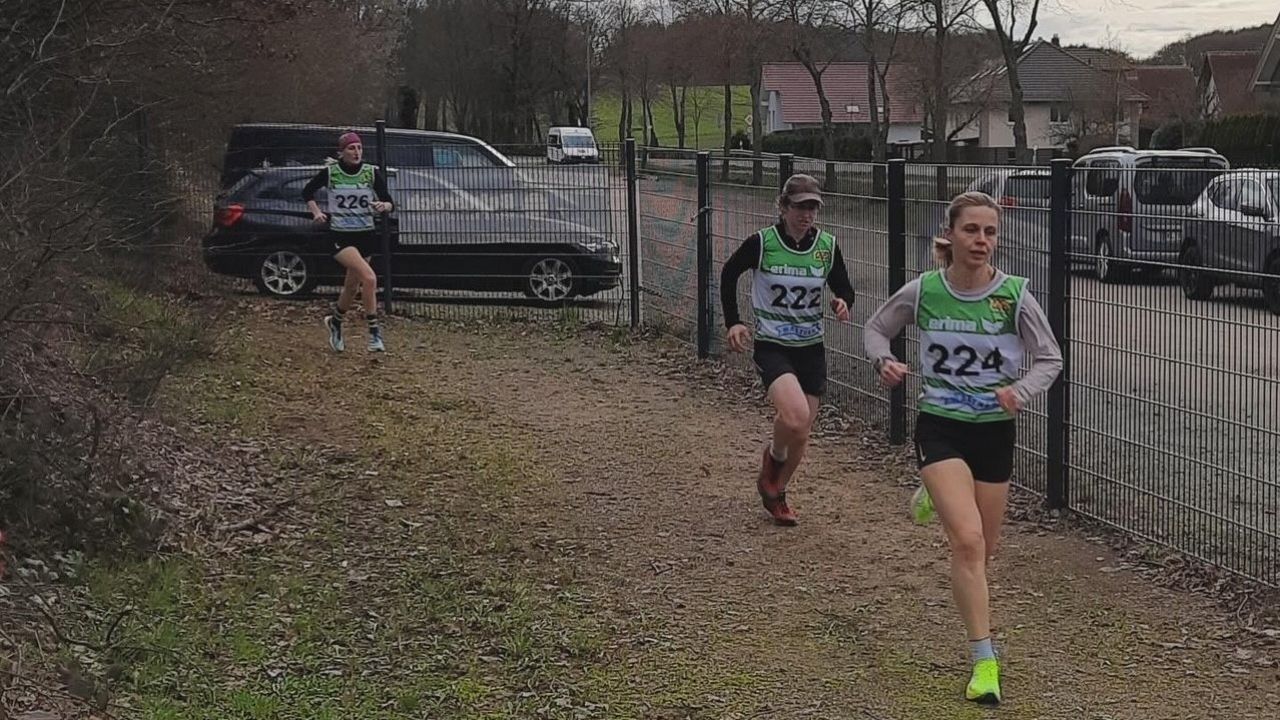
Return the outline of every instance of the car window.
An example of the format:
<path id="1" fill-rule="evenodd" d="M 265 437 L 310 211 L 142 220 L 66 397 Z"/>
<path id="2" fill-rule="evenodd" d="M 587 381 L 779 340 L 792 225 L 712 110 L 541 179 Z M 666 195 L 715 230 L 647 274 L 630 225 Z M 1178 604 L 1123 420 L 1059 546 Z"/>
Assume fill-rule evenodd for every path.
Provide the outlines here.
<path id="1" fill-rule="evenodd" d="M 438 144 L 433 147 L 433 158 L 435 167 L 442 168 L 455 168 L 492 167 L 494 164 L 492 160 L 475 147 L 459 144 Z"/>
<path id="2" fill-rule="evenodd" d="M 1039 176 L 1015 176 L 1007 179 L 1005 183 L 1004 195 L 1020 199 L 1048 200 L 1051 196 L 1051 181 L 1049 177 Z"/>
<path id="3" fill-rule="evenodd" d="M 976 181 L 973 186 L 974 191 L 983 193 L 994 197 L 997 193 L 997 187 L 1000 181 L 1000 176 L 987 176 Z"/>
<path id="4" fill-rule="evenodd" d="M 1155 157 L 1141 161 L 1134 176 L 1134 190 L 1139 203 L 1158 205 L 1192 205 L 1210 182 L 1224 170 L 1219 163 L 1199 159 Z"/>
<path id="5" fill-rule="evenodd" d="M 1105 192 L 1107 180 L 1118 177 L 1119 162 L 1112 160 L 1099 160 L 1092 163 L 1087 173 L 1085 186 L 1087 195 L 1098 197 L 1107 197 L 1114 193 Z"/>
<path id="6" fill-rule="evenodd" d="M 1210 200 L 1216 207 L 1226 210 L 1236 210 L 1238 207 L 1238 190 L 1236 182 L 1229 181 L 1216 184 L 1210 191 L 1209 196 Z"/>
<path id="7" fill-rule="evenodd" d="M 592 137 L 581 135 L 565 135 L 563 142 L 564 147 L 575 148 L 594 148 L 594 143 Z"/>
<path id="8" fill-rule="evenodd" d="M 389 164 L 394 167 L 431 167 L 433 156 L 432 147 L 422 142 L 396 141 L 398 142 L 389 142 L 387 151 Z"/>
<path id="9" fill-rule="evenodd" d="M 1259 183 L 1251 180 L 1241 181 L 1240 196 L 1240 205 L 1243 210 L 1244 205 L 1248 205 L 1259 208 L 1267 208 L 1269 204 L 1267 193 Z"/>
<path id="10" fill-rule="evenodd" d="M 302 191 L 309 181 L 309 177 L 291 179 L 286 182 L 273 182 L 265 185 L 259 191 L 256 197 L 262 199 L 293 200 L 301 202 Z M 325 188 L 321 188 L 320 193 L 324 193 Z"/>

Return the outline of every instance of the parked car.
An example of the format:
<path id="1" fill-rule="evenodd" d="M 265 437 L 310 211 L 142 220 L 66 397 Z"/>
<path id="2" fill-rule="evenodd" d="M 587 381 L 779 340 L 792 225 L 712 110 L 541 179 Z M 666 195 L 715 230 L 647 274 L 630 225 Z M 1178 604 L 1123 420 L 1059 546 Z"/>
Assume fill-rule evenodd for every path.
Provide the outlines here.
<path id="1" fill-rule="evenodd" d="M 1071 226 L 1073 248 L 1080 247 L 1094 256 L 1095 275 L 1103 282 L 1117 282 L 1138 268 L 1157 273 L 1177 262 L 1190 209 L 1210 181 L 1230 167 L 1223 156 L 1207 148 L 1193 148 L 1181 150 L 1141 150 L 1123 146 L 1098 148 L 1075 161 Z"/>
<path id="2" fill-rule="evenodd" d="M 1272 313 L 1280 315 L 1280 171 L 1261 171 L 1251 170 L 1226 173 L 1211 181 L 1192 207 L 1179 257 L 1179 283 L 1185 297 L 1196 300 L 1209 300 L 1218 286 L 1228 284 L 1262 290 L 1267 306 Z"/>
<path id="3" fill-rule="evenodd" d="M 997 201 L 1002 208 L 1002 223 L 999 246 L 995 262 L 1004 271 L 1029 278 L 1035 290 L 1047 290 L 1049 273 L 1050 211 L 1051 203 L 1051 173 L 1048 167 L 1010 169 L 1006 168 L 988 170 L 971 182 L 967 190 L 985 193 Z"/>
<path id="4" fill-rule="evenodd" d="M 546 158 L 548 162 L 561 164 L 589 162 L 597 164 L 600 160 L 599 150 L 596 145 L 595 138 L 590 128 L 563 126 L 555 126 L 548 129 Z"/>
<path id="5" fill-rule="evenodd" d="M 376 129 L 369 127 L 347 127 L 275 123 L 246 123 L 233 126 L 224 157 L 221 188 L 228 189 L 252 169 L 317 165 L 337 157 L 336 141 L 341 132 L 352 128 L 361 135 L 366 160 L 377 163 L 378 149 Z M 391 167 L 515 167 L 515 163 L 479 138 L 454 133 L 397 128 L 386 128 L 386 164 Z"/>
<path id="6" fill-rule="evenodd" d="M 468 168 L 390 168 L 388 185 L 398 209 L 387 219 L 394 287 L 521 293 L 549 304 L 618 286 L 622 270 L 618 243 L 609 232 L 606 210 L 595 211 L 604 224 L 581 223 L 558 217 L 553 197 L 537 189 L 524 190 L 509 181 L 514 169 L 477 174 Z M 250 170 L 216 199 L 213 226 L 202 242 L 204 261 L 212 272 L 251 279 L 262 293 L 280 298 L 307 294 L 320 284 L 340 284 L 344 273 L 335 260 L 327 231 L 313 223 L 301 195 L 302 189 L 323 165 Z M 563 214 L 586 216 L 587 210 L 567 208 Z M 323 189 L 316 201 L 324 207 Z M 374 256 L 375 269 L 380 268 L 380 256 Z"/>

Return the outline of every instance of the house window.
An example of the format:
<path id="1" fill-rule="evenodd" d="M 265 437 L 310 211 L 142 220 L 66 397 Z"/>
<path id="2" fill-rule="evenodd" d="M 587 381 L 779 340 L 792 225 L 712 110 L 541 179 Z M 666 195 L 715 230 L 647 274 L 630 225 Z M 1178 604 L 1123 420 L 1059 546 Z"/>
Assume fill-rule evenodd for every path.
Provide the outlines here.
<path id="1" fill-rule="evenodd" d="M 1051 104 L 1049 111 L 1051 123 L 1067 123 L 1070 119 L 1070 112 L 1068 108 L 1058 103 Z"/>

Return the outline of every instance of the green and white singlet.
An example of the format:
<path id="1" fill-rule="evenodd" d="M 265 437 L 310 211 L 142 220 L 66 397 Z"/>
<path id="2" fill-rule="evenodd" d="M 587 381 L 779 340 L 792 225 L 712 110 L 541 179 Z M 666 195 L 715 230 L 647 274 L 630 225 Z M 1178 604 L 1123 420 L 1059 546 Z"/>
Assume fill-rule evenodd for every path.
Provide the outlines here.
<path id="1" fill-rule="evenodd" d="M 354 174 L 349 174 L 342 169 L 338 162 L 329 166 L 328 201 L 331 230 L 341 232 L 367 232 L 375 229 L 374 214 L 372 204 L 375 199 L 374 182 L 375 167 L 366 163 Z"/>
<path id="2" fill-rule="evenodd" d="M 1012 419 L 995 398 L 995 390 L 1015 383 L 1020 376 L 1025 347 L 1017 332 L 1017 318 L 1027 283 L 1025 278 L 1009 276 L 994 290 L 978 299 L 967 300 L 956 297 L 944 281 L 942 271 L 928 271 L 921 276 L 915 318 L 920 332 L 920 362 L 923 378 L 920 411 L 967 422 L 989 422 Z"/>
<path id="3" fill-rule="evenodd" d="M 819 230 L 811 248 L 803 252 L 793 250 L 785 245 L 776 227 L 771 226 L 760 231 L 761 253 L 758 266 L 753 274 L 752 303 L 756 324 L 756 339 L 797 347 L 816 345 L 823 341 L 823 287 L 833 266 L 836 241 L 833 235 Z"/>

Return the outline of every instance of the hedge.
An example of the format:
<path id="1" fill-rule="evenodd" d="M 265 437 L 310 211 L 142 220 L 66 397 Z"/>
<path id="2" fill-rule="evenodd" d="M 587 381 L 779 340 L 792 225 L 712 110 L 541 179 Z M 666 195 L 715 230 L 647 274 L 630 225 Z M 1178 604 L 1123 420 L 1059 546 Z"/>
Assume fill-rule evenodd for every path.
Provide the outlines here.
<path id="1" fill-rule="evenodd" d="M 837 128 L 835 138 L 835 158 L 824 158 L 824 142 L 821 128 L 803 128 L 779 131 L 763 136 L 762 151 L 769 153 L 789 153 L 800 157 L 853 162 L 870 161 L 872 157 L 872 140 L 864 131 Z"/>
<path id="2" fill-rule="evenodd" d="M 1232 116 L 1213 120 L 1206 123 L 1195 145 L 1212 147 L 1227 158 L 1235 166 L 1280 165 L 1280 115 L 1255 114 Z"/>

